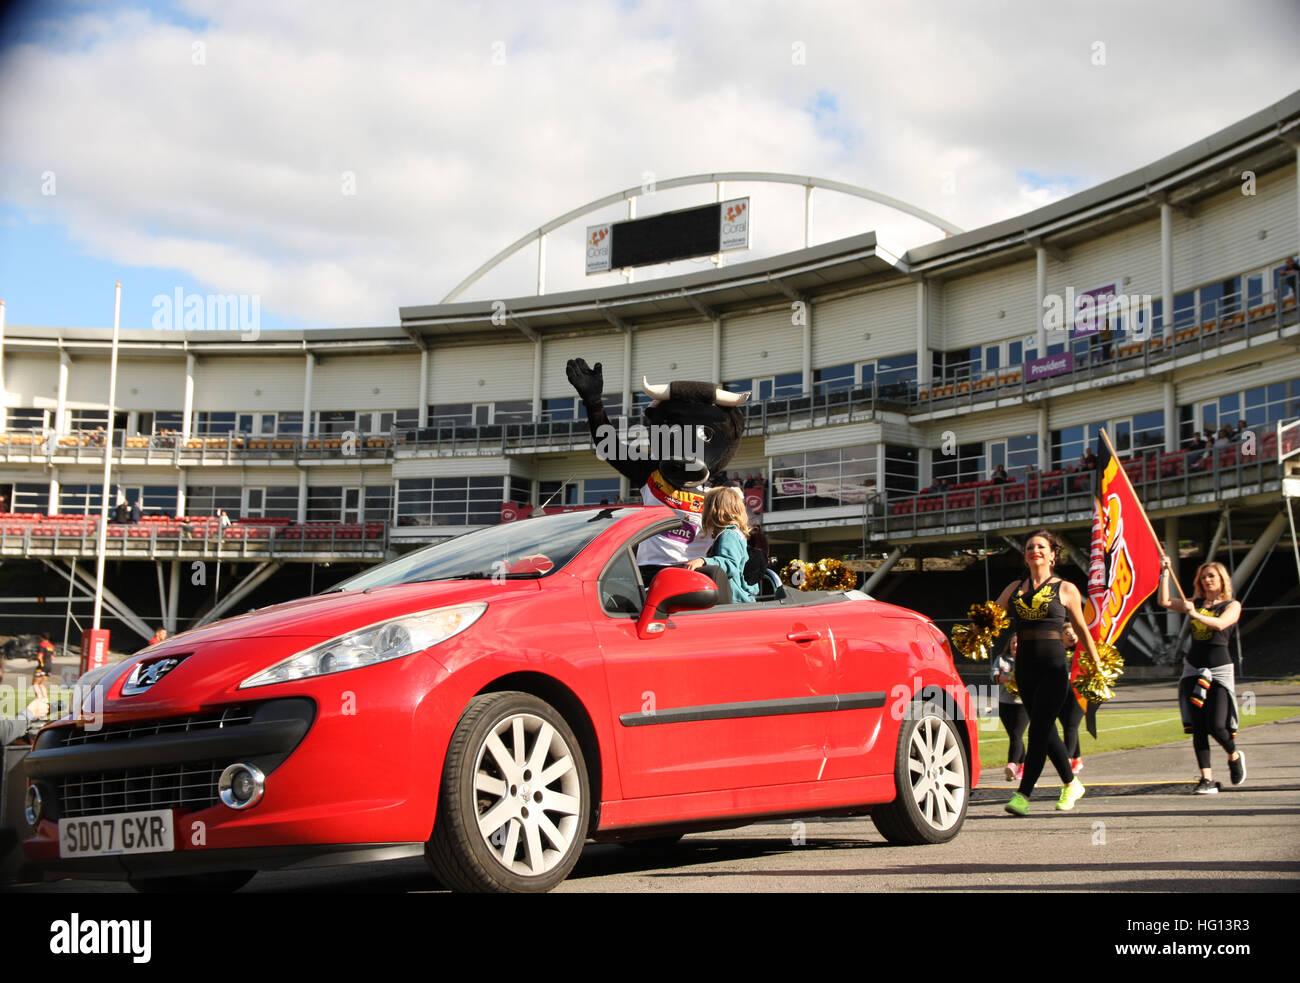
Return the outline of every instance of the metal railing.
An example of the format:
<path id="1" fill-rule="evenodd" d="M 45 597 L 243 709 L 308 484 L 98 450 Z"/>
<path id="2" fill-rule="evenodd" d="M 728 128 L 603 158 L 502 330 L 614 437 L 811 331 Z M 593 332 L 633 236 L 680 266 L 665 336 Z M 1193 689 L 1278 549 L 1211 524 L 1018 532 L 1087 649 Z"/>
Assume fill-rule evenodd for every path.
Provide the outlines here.
<path id="1" fill-rule="evenodd" d="M 231 526 L 241 532 L 222 535 L 213 529 L 195 530 L 193 525 L 181 523 L 143 523 L 132 525 L 109 525 L 104 555 L 111 558 L 159 559 L 219 557 L 225 559 L 277 557 L 291 558 L 317 554 L 378 558 L 384 556 L 389 546 L 389 529 L 386 523 L 374 530 L 363 524 L 336 524 L 275 527 L 247 525 Z M 43 521 L 0 519 L 0 556 L 97 556 L 98 521 L 90 520 Z"/>

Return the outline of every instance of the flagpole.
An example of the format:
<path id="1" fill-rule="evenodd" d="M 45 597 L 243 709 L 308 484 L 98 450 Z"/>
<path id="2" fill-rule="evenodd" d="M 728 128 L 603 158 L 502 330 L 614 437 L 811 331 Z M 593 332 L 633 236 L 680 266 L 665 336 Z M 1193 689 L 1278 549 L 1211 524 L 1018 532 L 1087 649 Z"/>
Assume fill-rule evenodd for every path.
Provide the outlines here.
<path id="1" fill-rule="evenodd" d="M 114 422 L 120 316 L 121 284 L 117 281 L 115 289 L 115 302 L 110 365 L 110 380 L 107 425 L 105 429 L 105 450 L 101 497 L 101 519 L 98 532 L 96 581 L 93 614 L 93 629 L 100 629 L 106 554 L 106 541 L 109 506 L 108 502 L 110 483 L 113 443 L 113 426 Z"/>
<path id="2" fill-rule="evenodd" d="M 1118 456 L 1105 428 L 1103 426 L 1100 430 L 1100 435 L 1105 443 L 1111 457 L 1116 463 L 1118 472 L 1123 475 L 1125 480 L 1133 494 L 1133 500 L 1138 506 L 1138 510 L 1153 540 L 1159 549 L 1162 557 L 1167 557 L 1160 539 L 1156 534 L 1143 504 L 1138 496 L 1121 464 Z M 1183 601 L 1187 599 L 1176 576 L 1171 568 L 1171 578 Z"/>

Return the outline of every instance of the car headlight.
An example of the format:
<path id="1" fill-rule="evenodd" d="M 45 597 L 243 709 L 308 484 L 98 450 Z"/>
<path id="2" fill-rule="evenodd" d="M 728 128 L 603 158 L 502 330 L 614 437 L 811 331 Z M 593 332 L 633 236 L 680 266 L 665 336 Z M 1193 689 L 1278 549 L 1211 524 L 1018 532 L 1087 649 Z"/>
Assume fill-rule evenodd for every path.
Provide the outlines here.
<path id="1" fill-rule="evenodd" d="M 429 648 L 454 636 L 472 625 L 486 610 L 486 602 L 477 602 L 408 615 L 366 627 L 321 643 L 287 658 L 243 681 L 238 688 L 243 689 L 336 673 L 400 658 Z"/>

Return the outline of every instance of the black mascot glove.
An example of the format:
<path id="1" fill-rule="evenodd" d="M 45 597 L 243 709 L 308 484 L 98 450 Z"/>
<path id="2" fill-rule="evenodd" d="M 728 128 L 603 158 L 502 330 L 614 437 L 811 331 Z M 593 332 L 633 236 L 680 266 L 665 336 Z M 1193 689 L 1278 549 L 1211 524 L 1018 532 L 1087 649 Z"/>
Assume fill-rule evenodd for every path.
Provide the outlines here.
<path id="1" fill-rule="evenodd" d="M 582 358 L 568 360 L 566 367 L 566 376 L 586 405 L 601 403 L 603 392 L 603 384 L 602 363 L 597 363 L 591 368 Z"/>

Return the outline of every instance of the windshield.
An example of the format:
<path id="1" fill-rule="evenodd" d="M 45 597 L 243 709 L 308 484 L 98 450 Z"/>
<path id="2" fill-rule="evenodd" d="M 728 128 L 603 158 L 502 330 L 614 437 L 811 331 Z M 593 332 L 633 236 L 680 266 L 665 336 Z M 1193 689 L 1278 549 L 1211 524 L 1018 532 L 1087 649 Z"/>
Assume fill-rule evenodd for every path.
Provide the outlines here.
<path id="1" fill-rule="evenodd" d="M 619 519 L 631 514 L 631 509 L 608 508 L 549 515 L 501 524 L 492 528 L 469 533 L 396 559 L 336 585 L 331 591 L 353 590 L 437 580 L 474 579 L 532 579 L 546 576 L 563 567 L 595 538 Z"/>

